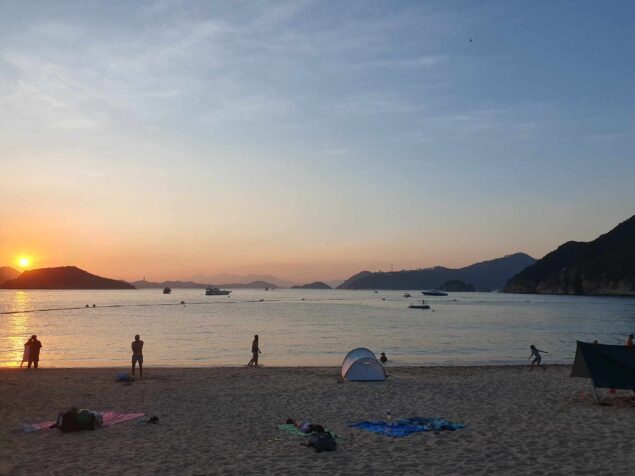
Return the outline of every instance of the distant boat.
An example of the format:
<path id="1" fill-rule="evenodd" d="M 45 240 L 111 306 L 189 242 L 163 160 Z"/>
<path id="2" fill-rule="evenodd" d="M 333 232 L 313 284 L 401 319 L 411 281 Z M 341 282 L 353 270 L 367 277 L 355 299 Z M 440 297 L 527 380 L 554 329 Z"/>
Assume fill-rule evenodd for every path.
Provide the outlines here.
<path id="1" fill-rule="evenodd" d="M 225 290 L 220 290 L 219 288 L 211 287 L 211 286 L 205 289 L 205 295 L 228 295 L 232 292 L 231 291 Z"/>
<path id="2" fill-rule="evenodd" d="M 173 291 L 168 287 L 165 287 L 163 290 L 163 294 L 169 294 Z"/>
<path id="3" fill-rule="evenodd" d="M 425 302 L 426 301 L 422 300 L 422 305 L 414 304 L 409 305 L 409 308 L 414 309 L 430 309 L 430 306 L 425 304 Z"/>
<path id="4" fill-rule="evenodd" d="M 447 296 L 448 294 L 449 293 L 439 290 L 431 289 L 433 290 L 425 290 L 421 291 L 421 294 L 431 296 Z"/>
<path id="5" fill-rule="evenodd" d="M 408 298 L 412 297 L 411 296 L 409 293 L 405 293 L 403 296 L 403 297 Z"/>

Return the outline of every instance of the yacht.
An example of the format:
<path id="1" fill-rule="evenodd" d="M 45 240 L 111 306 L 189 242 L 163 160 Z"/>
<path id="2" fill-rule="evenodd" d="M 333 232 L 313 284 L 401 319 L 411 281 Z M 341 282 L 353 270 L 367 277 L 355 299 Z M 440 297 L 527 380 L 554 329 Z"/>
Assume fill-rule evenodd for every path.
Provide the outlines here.
<path id="1" fill-rule="evenodd" d="M 222 290 L 218 288 L 209 286 L 211 287 L 206 288 L 205 293 L 205 295 L 228 295 L 232 292 L 227 290 Z"/>
<path id="2" fill-rule="evenodd" d="M 425 290 L 421 291 L 421 294 L 431 296 L 447 296 L 448 294 L 449 293 L 439 290 L 433 289 L 431 290 Z"/>
<path id="3" fill-rule="evenodd" d="M 168 287 L 165 287 L 163 290 L 163 294 L 169 294 L 173 291 Z"/>

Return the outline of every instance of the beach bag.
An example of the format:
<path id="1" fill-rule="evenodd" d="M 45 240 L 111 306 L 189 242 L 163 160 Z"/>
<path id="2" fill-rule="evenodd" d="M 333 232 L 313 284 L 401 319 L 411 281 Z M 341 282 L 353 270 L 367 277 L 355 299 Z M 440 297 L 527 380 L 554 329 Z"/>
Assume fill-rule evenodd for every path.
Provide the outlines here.
<path id="1" fill-rule="evenodd" d="M 73 411 L 69 411 L 67 412 L 58 414 L 58 415 L 55 427 L 64 433 L 68 432 L 72 432 L 81 431 L 82 429 L 78 422 L 77 417 L 77 413 Z"/>
<path id="2" fill-rule="evenodd" d="M 316 452 L 329 451 L 335 451 L 337 447 L 336 441 L 333 436 L 329 433 L 312 433 L 309 438 L 308 446 L 314 448 Z"/>
<path id="3" fill-rule="evenodd" d="M 116 374 L 116 381 L 119 382 L 134 382 L 134 377 L 133 377 L 129 374 L 125 372 L 121 372 Z"/>

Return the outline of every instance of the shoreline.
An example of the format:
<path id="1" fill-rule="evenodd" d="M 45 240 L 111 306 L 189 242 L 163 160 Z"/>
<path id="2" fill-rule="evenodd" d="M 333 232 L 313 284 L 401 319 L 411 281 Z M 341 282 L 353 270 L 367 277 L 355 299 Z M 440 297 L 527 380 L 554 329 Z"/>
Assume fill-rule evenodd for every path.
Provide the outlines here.
<path id="1" fill-rule="evenodd" d="M 472 369 L 529 368 L 530 363 L 525 364 L 495 364 L 453 365 L 435 364 L 425 365 L 397 365 L 393 366 L 383 364 L 387 372 L 391 370 L 398 371 L 402 370 L 423 369 Z M 221 365 L 217 366 L 144 366 L 144 371 L 199 370 L 218 370 L 229 369 L 234 370 L 244 368 L 249 368 L 245 365 Z M 36 372 L 47 371 L 99 371 L 106 370 L 121 371 L 124 369 L 130 369 L 130 364 L 126 367 L 122 366 L 70 367 L 39 367 Z M 248 367 L 253 369 L 282 370 L 300 370 L 304 369 L 311 370 L 327 370 L 336 369 L 339 373 L 340 365 L 318 365 L 312 366 L 308 365 L 290 366 L 270 366 L 261 364 L 257 367 Z M 574 363 L 561 363 L 545 364 L 546 367 L 553 367 L 558 368 L 567 367 L 571 368 Z M 29 370 L 25 367 L 0 367 L 0 373 L 7 371 L 12 371 Z"/>
<path id="2" fill-rule="evenodd" d="M 31 474 L 48 470 L 62 473 L 131 474 L 287 474 L 326 472 L 336 474 L 493 474 L 562 473 L 629 474 L 635 462 L 633 451 L 635 399 L 630 392 L 618 391 L 611 406 L 598 405 L 589 379 L 569 378 L 571 365 L 554 365 L 531 372 L 524 366 L 388 367 L 389 378 L 381 382 L 347 382 L 340 377 L 339 367 L 287 367 L 145 368 L 145 378 L 129 384 L 114 381 L 121 367 L 52 369 L 19 372 L 17 368 L 0 371 L 0 447 L 6 449 L 6 456 L 0 459 L 0 474 Z M 21 424 L 51 420 L 70 407 L 146 414 L 142 421 L 128 422 L 90 432 L 63 434 L 55 429 L 23 434 Z M 387 410 L 395 419 L 413 417 L 443 417 L 466 428 L 454 431 L 416 433 L 403 438 L 391 438 L 348 427 L 351 422 L 385 420 Z M 299 444 L 306 440 L 276 428 L 288 418 L 307 420 L 324 425 L 339 435 L 337 452 L 319 454 Z M 148 418 L 157 415 L 161 421 L 155 425 L 144 424 Z"/>

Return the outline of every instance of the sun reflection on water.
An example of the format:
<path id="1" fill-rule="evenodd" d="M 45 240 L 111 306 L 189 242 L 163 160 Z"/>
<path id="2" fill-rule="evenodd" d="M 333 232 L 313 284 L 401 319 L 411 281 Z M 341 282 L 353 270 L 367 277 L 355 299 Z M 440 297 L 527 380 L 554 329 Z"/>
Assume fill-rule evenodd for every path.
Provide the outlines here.
<path id="1" fill-rule="evenodd" d="M 10 367 L 19 366 L 24 352 L 24 344 L 28 339 L 28 335 L 29 321 L 28 314 L 24 313 L 18 313 L 6 317 L 8 324 L 9 334 L 7 338 L 7 353 L 15 357 L 9 361 L 0 362 L 0 367 Z M 29 299 L 29 295 L 23 291 L 16 291 L 13 296 L 13 301 L 12 305 L 13 309 L 28 309 Z"/>

